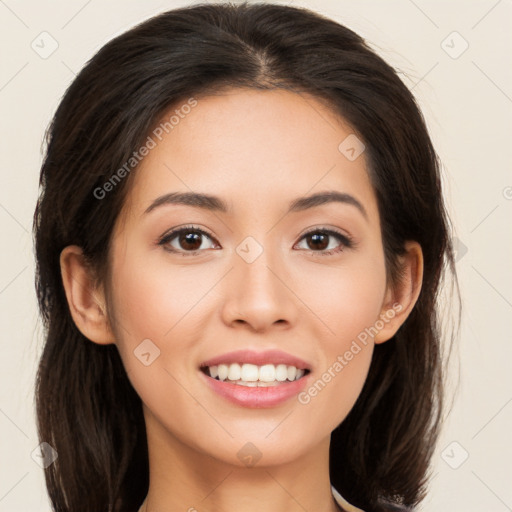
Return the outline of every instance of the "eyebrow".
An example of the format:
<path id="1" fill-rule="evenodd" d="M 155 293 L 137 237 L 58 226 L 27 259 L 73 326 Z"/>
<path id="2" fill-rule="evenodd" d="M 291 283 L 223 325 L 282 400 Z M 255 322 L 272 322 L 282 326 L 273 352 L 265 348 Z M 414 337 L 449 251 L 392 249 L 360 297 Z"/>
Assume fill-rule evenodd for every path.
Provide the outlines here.
<path id="1" fill-rule="evenodd" d="M 210 211 L 216 211 L 228 214 L 229 210 L 227 203 L 218 197 L 206 194 L 193 192 L 173 192 L 161 196 L 155 199 L 145 211 L 144 214 L 147 214 L 153 210 L 163 205 L 185 205 L 203 209 Z M 335 191 L 325 191 L 308 196 L 295 199 L 289 205 L 288 212 L 297 212 L 306 210 L 315 207 L 334 202 L 338 202 L 356 207 L 365 218 L 368 219 L 368 215 L 364 207 L 356 198 L 349 194 Z"/>

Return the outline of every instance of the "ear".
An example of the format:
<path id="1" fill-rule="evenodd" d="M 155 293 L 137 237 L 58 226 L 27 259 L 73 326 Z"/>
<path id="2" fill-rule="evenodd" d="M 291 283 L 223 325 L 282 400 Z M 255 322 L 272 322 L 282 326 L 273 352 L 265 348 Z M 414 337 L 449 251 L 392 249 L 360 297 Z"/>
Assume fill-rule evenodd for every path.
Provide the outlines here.
<path id="1" fill-rule="evenodd" d="M 407 241 L 404 247 L 406 252 L 400 258 L 401 269 L 399 282 L 395 283 L 389 283 L 388 286 L 379 319 L 380 323 L 384 325 L 374 337 L 374 342 L 377 344 L 385 342 L 393 337 L 407 318 L 416 303 L 421 289 L 423 276 L 423 255 L 421 247 L 418 242 L 412 241 Z"/>
<path id="2" fill-rule="evenodd" d="M 95 288 L 92 272 L 84 257 L 81 247 L 75 245 L 65 247 L 60 254 L 60 265 L 62 279 L 71 315 L 77 327 L 85 337 L 94 342 L 103 345 L 115 343 L 115 339 L 111 331 L 106 314 L 105 299 L 103 291 Z"/>

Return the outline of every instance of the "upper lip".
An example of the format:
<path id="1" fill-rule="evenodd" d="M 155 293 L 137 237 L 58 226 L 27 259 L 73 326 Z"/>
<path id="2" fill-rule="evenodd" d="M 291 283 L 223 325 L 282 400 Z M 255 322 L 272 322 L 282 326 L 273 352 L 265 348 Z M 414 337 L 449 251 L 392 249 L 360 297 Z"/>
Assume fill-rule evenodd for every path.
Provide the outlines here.
<path id="1" fill-rule="evenodd" d="M 230 364 L 235 363 L 242 364 L 246 363 L 261 366 L 268 364 L 278 365 L 283 364 L 290 366 L 294 366 L 299 369 L 304 369 L 311 370 L 311 366 L 302 359 L 298 357 L 279 350 L 267 350 L 259 352 L 247 349 L 245 350 L 238 350 L 220 355 L 203 362 L 199 367 L 216 366 L 220 364 Z"/>

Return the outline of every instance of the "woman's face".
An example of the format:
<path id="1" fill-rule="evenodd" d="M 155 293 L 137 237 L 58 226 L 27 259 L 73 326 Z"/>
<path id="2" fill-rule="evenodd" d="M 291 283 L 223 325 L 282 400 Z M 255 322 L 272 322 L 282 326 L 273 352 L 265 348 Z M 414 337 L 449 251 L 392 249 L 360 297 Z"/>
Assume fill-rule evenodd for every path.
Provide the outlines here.
<path id="1" fill-rule="evenodd" d="M 181 113 L 167 130 L 153 131 L 151 147 L 136 171 L 124 209 L 113 233 L 111 291 L 116 343 L 130 380 L 143 402 L 149 438 L 166 443 L 170 441 L 232 464 L 247 464 L 247 457 L 260 457 L 259 465 L 284 463 L 324 442 L 349 413 L 362 389 L 369 367 L 375 340 L 371 337 L 393 318 L 396 308 L 390 306 L 376 198 L 369 180 L 363 146 L 350 129 L 312 97 L 280 91 L 233 90 L 228 93 L 198 99 L 194 108 L 173 108 Z M 247 379 L 277 370 L 277 375 L 293 375 L 293 358 L 299 358 L 310 371 L 293 384 L 287 379 L 262 388 L 214 382 L 199 368 L 205 363 L 241 349 L 262 357 L 252 360 L 248 354 L 226 358 L 229 363 L 260 363 L 246 368 Z M 214 201 L 172 202 L 169 194 L 202 194 L 218 198 Z M 339 194 L 338 200 L 303 201 L 320 193 Z M 288 355 L 282 360 L 265 351 L 279 351 Z M 167 236 L 172 230 L 187 227 L 180 235 Z M 236 378 L 236 369 L 228 366 L 229 376 Z"/>

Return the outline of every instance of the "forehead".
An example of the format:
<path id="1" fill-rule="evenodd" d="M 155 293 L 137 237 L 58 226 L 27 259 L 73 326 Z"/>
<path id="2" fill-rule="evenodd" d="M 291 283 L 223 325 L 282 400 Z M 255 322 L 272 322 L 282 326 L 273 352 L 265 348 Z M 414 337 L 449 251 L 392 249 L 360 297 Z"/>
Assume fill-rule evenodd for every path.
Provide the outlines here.
<path id="1" fill-rule="evenodd" d="M 322 190 L 336 190 L 356 196 L 371 214 L 376 212 L 375 197 L 369 180 L 364 152 L 356 158 L 347 158 L 346 140 L 358 151 L 360 143 L 352 128 L 324 104 L 312 96 L 280 90 L 262 91 L 247 89 L 233 89 L 218 94 L 196 98 L 197 106 L 180 110 L 180 105 L 176 105 L 163 116 L 158 137 L 150 133 L 154 146 L 141 162 L 135 173 L 128 199 L 133 210 L 143 212 L 155 198 L 169 192 L 181 191 L 185 192 L 196 191 L 225 198 L 233 214 L 274 204 L 279 207 L 293 199 Z M 165 124 L 172 117 L 174 122 Z"/>

